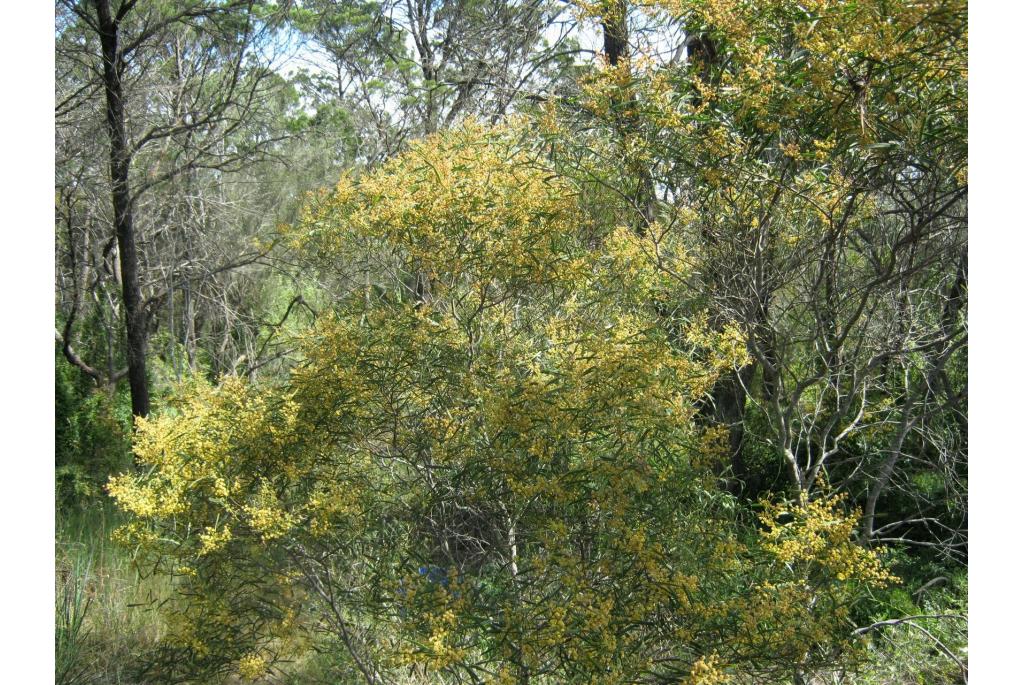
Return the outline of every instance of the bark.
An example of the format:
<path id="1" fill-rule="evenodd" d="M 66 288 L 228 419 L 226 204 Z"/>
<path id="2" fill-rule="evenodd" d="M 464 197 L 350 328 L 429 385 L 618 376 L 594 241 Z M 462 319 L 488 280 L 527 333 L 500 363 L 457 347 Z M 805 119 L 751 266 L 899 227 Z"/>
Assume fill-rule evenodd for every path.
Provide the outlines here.
<path id="1" fill-rule="evenodd" d="M 756 492 L 761 484 L 755 475 L 749 473 L 743 458 L 742 450 L 744 439 L 744 419 L 746 404 L 746 389 L 749 385 L 756 367 L 751 364 L 723 375 L 716 383 L 712 391 L 713 406 L 712 412 L 715 423 L 729 427 L 729 466 L 731 473 L 728 483 L 730 491 L 738 495 L 744 492 Z"/>
<path id="2" fill-rule="evenodd" d="M 626 8 L 624 2 L 618 2 L 612 13 L 602 19 L 604 53 L 611 67 L 618 66 L 619 61 L 627 56 L 628 45 L 627 36 Z"/>
<path id="3" fill-rule="evenodd" d="M 887 452 L 887 457 L 869 492 L 864 508 L 862 528 L 862 538 L 865 543 L 869 543 L 874 535 L 877 507 L 879 500 L 887 488 L 898 463 L 903 454 L 903 445 L 913 425 L 913 420 L 911 414 L 911 404 L 908 402 L 903 409 L 900 426 L 890 442 Z"/>
<path id="4" fill-rule="evenodd" d="M 119 44 L 119 24 L 112 15 L 109 0 L 95 0 L 103 58 L 103 79 L 105 95 L 107 127 L 110 145 L 110 167 L 111 195 L 114 212 L 114 226 L 117 239 L 121 272 L 122 295 L 125 307 L 125 316 L 128 372 L 133 416 L 146 416 L 149 412 L 149 390 L 146 366 L 147 335 L 145 310 L 139 281 L 132 198 L 129 183 L 131 155 L 128 143 L 125 122 L 122 55 Z"/>
<path id="5" fill-rule="evenodd" d="M 603 45 L 604 55 L 611 67 L 616 68 L 623 62 L 625 70 L 630 71 L 629 58 L 627 8 L 626 3 L 621 1 L 616 3 L 602 19 Z M 626 158 L 637 178 L 637 184 L 633 196 L 633 205 L 638 215 L 632 228 L 638 236 L 645 236 L 656 217 L 656 189 L 652 169 L 645 165 L 637 165 Z M 635 94 L 630 90 L 613 95 L 612 108 L 615 126 L 623 140 L 629 134 L 638 130 L 639 123 L 632 111 L 631 105 L 635 103 Z"/>

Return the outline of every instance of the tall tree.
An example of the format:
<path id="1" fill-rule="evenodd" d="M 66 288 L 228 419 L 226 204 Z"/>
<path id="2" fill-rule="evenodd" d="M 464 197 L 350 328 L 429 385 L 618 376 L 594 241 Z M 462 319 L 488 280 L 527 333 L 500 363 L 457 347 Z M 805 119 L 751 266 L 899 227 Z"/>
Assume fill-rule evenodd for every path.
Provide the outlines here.
<path id="1" fill-rule="evenodd" d="M 116 275 L 120 285 L 128 376 L 134 415 L 145 416 L 150 408 L 147 353 L 152 315 L 170 294 L 152 286 L 146 279 L 147 244 L 140 242 L 139 221 L 140 198 L 170 181 L 201 168 L 228 169 L 263 152 L 271 141 L 257 139 L 248 146 L 231 145 L 231 137 L 251 122 L 264 100 L 272 72 L 260 63 L 259 42 L 267 30 L 267 22 L 256 15 L 254 1 L 170 3 L 133 0 L 60 0 L 58 4 L 58 47 L 78 82 L 57 100 L 58 131 L 82 123 L 71 115 L 89 112 L 91 98 L 102 91 L 102 114 L 108 147 L 106 180 L 112 212 L 110 249 L 116 244 Z M 68 319 L 63 339 L 65 355 L 87 374 L 90 367 L 71 348 L 73 316 Z"/>
<path id="2" fill-rule="evenodd" d="M 313 80 L 321 103 L 345 108 L 366 127 L 363 138 L 378 141 L 374 147 L 367 147 L 365 161 L 372 164 L 397 153 L 407 140 L 446 129 L 467 116 L 475 115 L 496 122 L 513 109 L 517 102 L 543 88 L 556 86 L 568 74 L 579 48 L 568 30 L 562 27 L 564 7 L 548 0 L 444 0 L 438 3 L 431 0 L 311 0 L 293 11 L 295 24 L 330 67 Z"/>

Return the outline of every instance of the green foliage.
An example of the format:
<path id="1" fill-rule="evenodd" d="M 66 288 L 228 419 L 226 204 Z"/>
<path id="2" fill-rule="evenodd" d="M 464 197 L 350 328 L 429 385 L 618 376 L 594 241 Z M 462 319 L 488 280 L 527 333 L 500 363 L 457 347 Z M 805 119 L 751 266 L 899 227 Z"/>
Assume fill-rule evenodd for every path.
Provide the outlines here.
<path id="1" fill-rule="evenodd" d="M 103 485 L 110 476 L 125 469 L 131 462 L 130 430 L 131 426 L 130 402 L 125 389 L 110 391 L 95 388 L 78 370 L 70 366 L 58 353 L 56 358 L 55 391 L 55 466 L 57 503 L 62 506 L 88 501 L 101 494 Z"/>
<path id="2" fill-rule="evenodd" d="M 747 470 L 747 475 L 745 480 L 746 494 L 748 498 L 755 499 L 767 493 L 786 491 L 790 485 L 790 477 L 785 459 L 771 439 L 772 432 L 764 413 L 754 406 L 748 406 L 743 419 L 744 437 L 741 449 L 742 462 Z"/>
<path id="3" fill-rule="evenodd" d="M 88 664 L 83 663 L 85 653 L 82 645 L 88 633 L 84 622 L 92 600 L 86 591 L 92 569 L 91 559 L 87 558 L 77 559 L 65 569 L 58 569 L 56 597 L 55 655 L 56 682 L 60 685 L 74 685 L 87 681 Z"/>
<path id="4" fill-rule="evenodd" d="M 932 685 L 958 685 L 966 681 L 966 669 L 968 661 L 967 620 L 968 611 L 966 578 L 961 575 L 948 584 L 931 589 L 915 597 L 903 591 L 894 602 L 893 591 L 880 603 L 876 615 L 876 621 L 894 616 L 917 617 L 906 623 L 878 628 L 871 636 L 870 660 L 858 674 L 858 681 L 872 685 Z"/>

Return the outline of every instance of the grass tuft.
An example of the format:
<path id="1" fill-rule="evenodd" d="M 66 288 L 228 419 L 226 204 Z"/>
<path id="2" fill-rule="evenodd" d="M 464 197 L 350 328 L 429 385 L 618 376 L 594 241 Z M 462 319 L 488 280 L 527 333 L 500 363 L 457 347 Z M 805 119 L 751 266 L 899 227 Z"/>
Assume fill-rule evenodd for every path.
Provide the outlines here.
<path id="1" fill-rule="evenodd" d="M 171 594 L 170 581 L 159 577 L 141 577 L 133 565 L 130 552 L 113 543 L 110 538 L 112 532 L 122 521 L 122 517 L 108 500 L 59 512 L 56 529 L 56 591 L 55 600 L 56 682 L 60 685 L 78 685 L 86 683 L 101 683 L 113 685 L 134 685 L 138 682 L 132 675 L 146 659 L 146 654 L 155 647 L 164 631 L 164 624 L 156 607 Z"/>

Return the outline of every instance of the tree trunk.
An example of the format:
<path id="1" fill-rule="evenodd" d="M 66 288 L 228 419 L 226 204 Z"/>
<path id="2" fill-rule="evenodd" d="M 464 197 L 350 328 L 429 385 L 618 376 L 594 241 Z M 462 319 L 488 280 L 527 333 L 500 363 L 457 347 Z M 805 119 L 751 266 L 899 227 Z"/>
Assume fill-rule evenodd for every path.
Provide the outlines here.
<path id="1" fill-rule="evenodd" d="M 899 428 L 891 440 L 887 452 L 887 457 L 869 492 L 864 509 L 862 528 L 862 539 L 865 544 L 869 544 L 874 534 L 878 502 L 888 486 L 899 460 L 903 455 L 903 444 L 913 425 L 913 420 L 911 416 L 911 403 L 909 398 L 903 410 Z"/>
<path id="2" fill-rule="evenodd" d="M 756 474 L 749 473 L 742 454 L 742 449 L 744 438 L 744 422 L 747 393 L 747 389 L 754 374 L 755 367 L 752 363 L 739 369 L 727 372 L 720 377 L 712 389 L 713 406 L 711 408 L 714 422 L 728 427 L 731 477 L 728 479 L 729 489 L 733 494 L 739 495 L 745 492 L 749 495 L 759 489 L 760 483 Z"/>
<path id="3" fill-rule="evenodd" d="M 627 56 L 628 44 L 628 31 L 626 15 L 626 7 L 624 2 L 619 2 L 602 18 L 603 40 L 604 52 L 610 66 L 616 67 L 621 59 Z"/>
<path id="4" fill-rule="evenodd" d="M 135 416 L 146 416 L 149 411 L 149 392 L 146 368 L 147 324 L 138 273 L 138 260 L 135 238 L 132 201 L 129 183 L 131 156 L 126 136 L 123 85 L 121 79 L 123 67 L 119 43 L 119 24 L 112 16 L 109 0 L 94 0 L 97 11 L 103 57 L 103 76 L 106 104 L 107 127 L 110 143 L 110 176 L 115 232 L 117 237 L 125 315 L 128 373 L 132 404 L 132 411 Z"/>
<path id="5" fill-rule="evenodd" d="M 626 3 L 620 0 L 610 7 L 601 20 L 604 56 L 611 68 L 622 68 L 630 72 L 629 56 L 627 8 Z M 633 223 L 633 229 L 636 234 L 642 237 L 647 234 L 656 216 L 656 188 L 651 167 L 644 164 L 629 163 L 630 169 L 636 176 L 637 184 L 633 194 L 633 203 L 637 216 Z M 639 130 L 639 122 L 632 111 L 635 104 L 635 95 L 629 85 L 626 90 L 615 92 L 611 103 L 615 127 L 622 140 L 626 141 L 626 136 Z M 628 160 L 629 155 L 623 157 Z"/>

